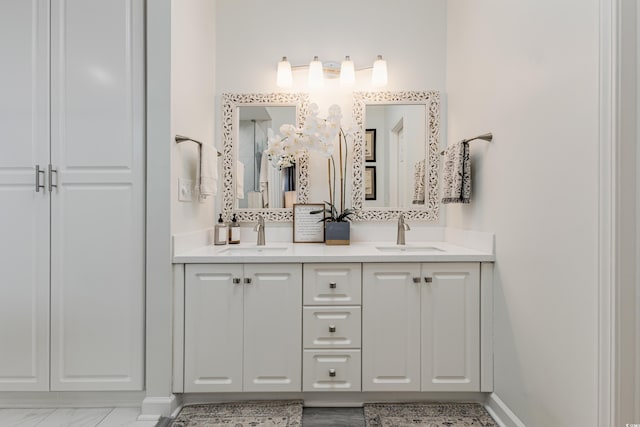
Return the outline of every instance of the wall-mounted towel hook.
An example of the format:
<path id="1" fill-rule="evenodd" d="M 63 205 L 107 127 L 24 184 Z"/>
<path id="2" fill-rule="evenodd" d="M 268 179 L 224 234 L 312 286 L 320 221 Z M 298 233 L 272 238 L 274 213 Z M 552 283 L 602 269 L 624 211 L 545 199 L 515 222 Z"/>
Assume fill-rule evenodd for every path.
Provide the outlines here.
<path id="1" fill-rule="evenodd" d="M 462 140 L 461 143 L 469 142 L 475 140 L 479 140 L 477 139 L 488 141 L 486 142 L 491 142 L 493 138 L 493 137 L 492 133 L 487 133 L 471 138 Z M 445 151 L 444 150 L 439 154 L 444 155 Z"/>

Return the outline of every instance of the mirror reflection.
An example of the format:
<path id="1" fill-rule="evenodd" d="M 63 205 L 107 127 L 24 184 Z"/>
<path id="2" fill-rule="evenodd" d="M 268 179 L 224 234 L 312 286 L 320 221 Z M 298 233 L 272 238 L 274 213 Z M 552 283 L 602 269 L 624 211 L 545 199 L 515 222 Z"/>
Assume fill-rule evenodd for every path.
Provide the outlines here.
<path id="1" fill-rule="evenodd" d="M 427 176 L 426 125 L 426 104 L 376 104 L 366 105 L 365 112 L 364 165 L 364 208 L 379 207 L 420 208 L 424 207 L 426 198 L 425 192 Z"/>
<path id="2" fill-rule="evenodd" d="M 383 221 L 396 220 L 401 213 L 406 220 L 437 221 L 439 212 L 438 183 L 440 136 L 440 93 L 436 91 L 402 91 L 398 92 L 354 92 L 354 117 L 358 131 L 354 144 L 353 180 L 352 203 L 359 220 Z"/>
<path id="3" fill-rule="evenodd" d="M 273 166 L 265 152 L 268 144 L 268 133 L 270 128 L 277 134 L 281 125 L 286 124 L 296 123 L 296 106 L 259 106 L 237 106 L 238 128 L 237 169 L 242 178 L 236 183 L 236 208 L 245 209 L 278 208 L 291 207 L 296 198 L 295 193 L 296 172 L 295 167 L 279 169 Z"/>

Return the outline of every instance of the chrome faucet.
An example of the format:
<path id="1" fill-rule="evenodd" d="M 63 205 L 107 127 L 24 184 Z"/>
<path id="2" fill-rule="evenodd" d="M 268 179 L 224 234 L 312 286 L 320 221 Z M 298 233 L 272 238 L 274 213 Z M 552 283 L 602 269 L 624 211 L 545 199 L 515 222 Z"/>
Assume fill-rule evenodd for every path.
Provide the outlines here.
<path id="1" fill-rule="evenodd" d="M 259 215 L 257 225 L 253 228 L 255 229 L 253 230 L 258 232 L 257 239 L 257 246 L 264 246 L 265 244 L 265 226 L 264 219 L 262 215 Z"/>
<path id="2" fill-rule="evenodd" d="M 406 244 L 405 239 L 405 231 L 410 229 L 409 225 L 404 222 L 404 219 L 403 214 L 400 214 L 398 218 L 397 239 L 397 245 L 404 245 Z"/>

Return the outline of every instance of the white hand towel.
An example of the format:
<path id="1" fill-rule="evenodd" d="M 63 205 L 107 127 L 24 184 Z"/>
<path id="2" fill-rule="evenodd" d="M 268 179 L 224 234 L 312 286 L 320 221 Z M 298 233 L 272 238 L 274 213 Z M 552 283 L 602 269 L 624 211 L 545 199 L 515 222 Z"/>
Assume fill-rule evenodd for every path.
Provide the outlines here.
<path id="1" fill-rule="evenodd" d="M 443 185 L 443 197 L 442 204 L 453 203 L 470 203 L 471 189 L 471 165 L 468 142 L 461 141 L 448 147 L 445 151 L 444 158 Z"/>
<path id="2" fill-rule="evenodd" d="M 218 164 L 217 155 L 217 150 L 210 145 L 202 144 L 200 150 L 200 195 L 203 199 L 209 196 L 215 196 L 217 193 L 217 162 Z"/>
<path id="3" fill-rule="evenodd" d="M 236 187 L 236 199 L 244 199 L 244 174 L 245 166 L 239 159 L 236 163 L 236 173 L 235 177 Z"/>

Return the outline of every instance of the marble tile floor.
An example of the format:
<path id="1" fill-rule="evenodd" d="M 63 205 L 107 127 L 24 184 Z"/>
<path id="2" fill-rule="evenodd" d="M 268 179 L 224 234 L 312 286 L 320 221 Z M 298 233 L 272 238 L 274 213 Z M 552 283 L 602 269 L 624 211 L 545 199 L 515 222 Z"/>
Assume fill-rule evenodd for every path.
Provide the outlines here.
<path id="1" fill-rule="evenodd" d="M 140 412 L 139 408 L 51 408 L 47 409 L 0 409 L 0 426 L 5 427 L 125 427 L 154 427 L 157 423 L 136 421 Z"/>

